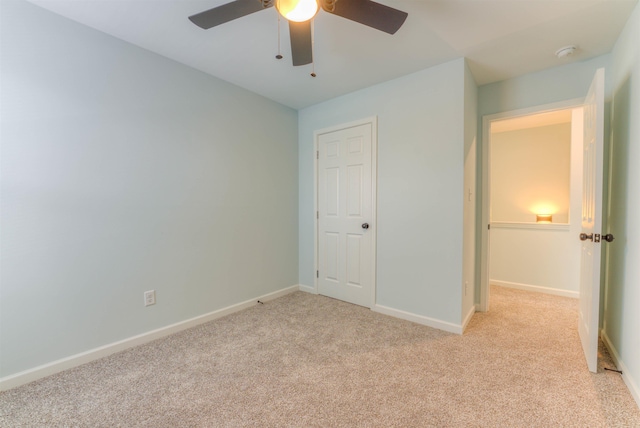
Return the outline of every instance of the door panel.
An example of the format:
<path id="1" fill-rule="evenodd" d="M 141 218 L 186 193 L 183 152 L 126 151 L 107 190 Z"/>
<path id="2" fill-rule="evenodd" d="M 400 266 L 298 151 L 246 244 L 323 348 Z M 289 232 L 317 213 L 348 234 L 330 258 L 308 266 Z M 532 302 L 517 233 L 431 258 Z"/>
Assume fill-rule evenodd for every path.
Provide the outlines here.
<path id="1" fill-rule="evenodd" d="M 340 172 L 338 167 L 334 167 L 325 169 L 325 182 L 326 202 L 325 210 L 326 216 L 337 217 L 339 212 L 339 176 Z"/>
<path id="2" fill-rule="evenodd" d="M 363 169 L 362 165 L 352 165 L 347 168 L 347 175 L 348 179 L 347 190 L 348 199 L 347 206 L 347 215 L 350 217 L 355 217 L 362 218 L 362 195 L 363 179 L 362 175 Z"/>
<path id="3" fill-rule="evenodd" d="M 361 270 L 362 250 L 361 245 L 362 239 L 362 235 L 347 234 L 347 249 L 346 253 L 347 257 L 346 261 L 347 267 L 347 274 L 346 281 L 348 285 L 353 286 L 361 287 Z"/>
<path id="4" fill-rule="evenodd" d="M 373 236 L 372 230 L 363 228 L 364 222 L 373 227 L 372 143 L 373 135 L 371 122 L 318 135 L 318 262 L 318 293 L 367 307 L 372 306 L 372 269 L 374 265 Z"/>
<path id="5" fill-rule="evenodd" d="M 597 373 L 597 360 L 600 296 L 600 282 L 601 248 L 600 235 L 602 231 L 602 197 L 603 163 L 604 111 L 604 69 L 598 69 L 585 100 L 584 113 L 583 173 L 582 220 L 582 233 L 589 238 L 582 237 L 579 315 L 579 321 L 578 330 L 589 370 Z"/>
<path id="6" fill-rule="evenodd" d="M 326 280 L 335 282 L 338 280 L 339 260 L 339 233 L 325 233 L 325 270 Z"/>

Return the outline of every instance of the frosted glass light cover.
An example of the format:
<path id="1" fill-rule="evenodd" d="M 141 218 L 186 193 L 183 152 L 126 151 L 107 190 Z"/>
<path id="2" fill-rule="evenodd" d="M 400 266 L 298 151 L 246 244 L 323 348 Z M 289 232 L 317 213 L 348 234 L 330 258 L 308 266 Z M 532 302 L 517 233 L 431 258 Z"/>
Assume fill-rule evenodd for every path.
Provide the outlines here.
<path id="1" fill-rule="evenodd" d="M 313 18 L 318 11 L 318 5 L 316 0 L 276 0 L 276 8 L 281 15 L 287 20 L 297 22 L 304 22 Z"/>

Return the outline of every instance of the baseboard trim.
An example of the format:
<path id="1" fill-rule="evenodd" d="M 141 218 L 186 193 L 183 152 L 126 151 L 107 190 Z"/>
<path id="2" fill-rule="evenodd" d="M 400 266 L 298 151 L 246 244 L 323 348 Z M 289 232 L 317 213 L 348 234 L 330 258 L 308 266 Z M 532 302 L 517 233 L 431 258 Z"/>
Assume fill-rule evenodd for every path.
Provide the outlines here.
<path id="1" fill-rule="evenodd" d="M 314 287 L 301 284 L 299 284 L 299 290 L 305 292 L 312 294 L 318 294 L 317 291 Z"/>
<path id="2" fill-rule="evenodd" d="M 246 309 L 255 305 L 257 300 L 264 302 L 275 299 L 296 291 L 301 288 L 297 285 L 286 288 L 251 299 L 199 316 L 122 340 L 83 352 L 17 373 L 0 379 L 0 391 L 11 389 L 39 379 L 107 356 L 178 332 L 228 315 Z"/>
<path id="3" fill-rule="evenodd" d="M 565 297 L 575 298 L 575 299 L 579 298 L 579 293 L 576 291 L 572 291 L 540 286 L 498 280 L 490 279 L 490 284 L 499 286 L 507 288 L 511 288 L 523 290 L 528 291 L 537 292 Z"/>
<path id="4" fill-rule="evenodd" d="M 371 309 L 372 311 L 398 318 L 413 322 L 430 327 L 461 335 L 463 331 L 462 325 L 458 325 L 448 322 L 415 314 L 408 312 L 376 304 Z"/>
<path id="5" fill-rule="evenodd" d="M 606 333 L 603 329 L 601 332 L 601 337 L 611 356 L 618 370 L 622 371 L 622 378 L 639 408 L 640 408 L 640 389 L 633 379 L 629 376 L 629 372 L 626 366 L 620 357 L 616 349 L 611 342 Z"/>
<path id="6" fill-rule="evenodd" d="M 462 325 L 462 333 L 465 331 L 468 325 L 476 311 L 476 305 L 472 305 L 464 319 Z"/>

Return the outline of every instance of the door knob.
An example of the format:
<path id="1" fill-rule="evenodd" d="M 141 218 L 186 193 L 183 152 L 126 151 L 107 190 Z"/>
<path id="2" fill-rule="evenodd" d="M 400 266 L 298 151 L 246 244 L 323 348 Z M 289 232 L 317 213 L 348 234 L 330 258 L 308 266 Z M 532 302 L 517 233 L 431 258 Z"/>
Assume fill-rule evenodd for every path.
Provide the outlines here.
<path id="1" fill-rule="evenodd" d="M 369 224 L 367 223 L 363 223 L 362 226 L 362 228 L 366 230 L 367 229 L 369 228 Z"/>
<path id="2" fill-rule="evenodd" d="M 593 234 L 580 233 L 580 240 L 583 241 L 589 240 L 593 241 Z"/>
<path id="3" fill-rule="evenodd" d="M 611 234 L 607 234 L 602 236 L 602 239 L 608 242 L 611 242 L 615 239 L 613 235 Z"/>

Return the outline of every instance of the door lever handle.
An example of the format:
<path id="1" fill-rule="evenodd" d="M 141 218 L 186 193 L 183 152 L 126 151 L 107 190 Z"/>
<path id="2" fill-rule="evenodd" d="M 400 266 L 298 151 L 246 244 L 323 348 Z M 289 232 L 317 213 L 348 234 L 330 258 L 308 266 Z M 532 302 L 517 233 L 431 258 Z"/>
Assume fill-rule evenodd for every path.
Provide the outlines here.
<path id="1" fill-rule="evenodd" d="M 602 236 L 602 239 L 610 243 L 611 242 L 616 238 L 611 234 L 607 234 Z"/>
<path id="2" fill-rule="evenodd" d="M 583 241 L 589 240 L 593 241 L 593 234 L 580 233 L 580 240 Z"/>

